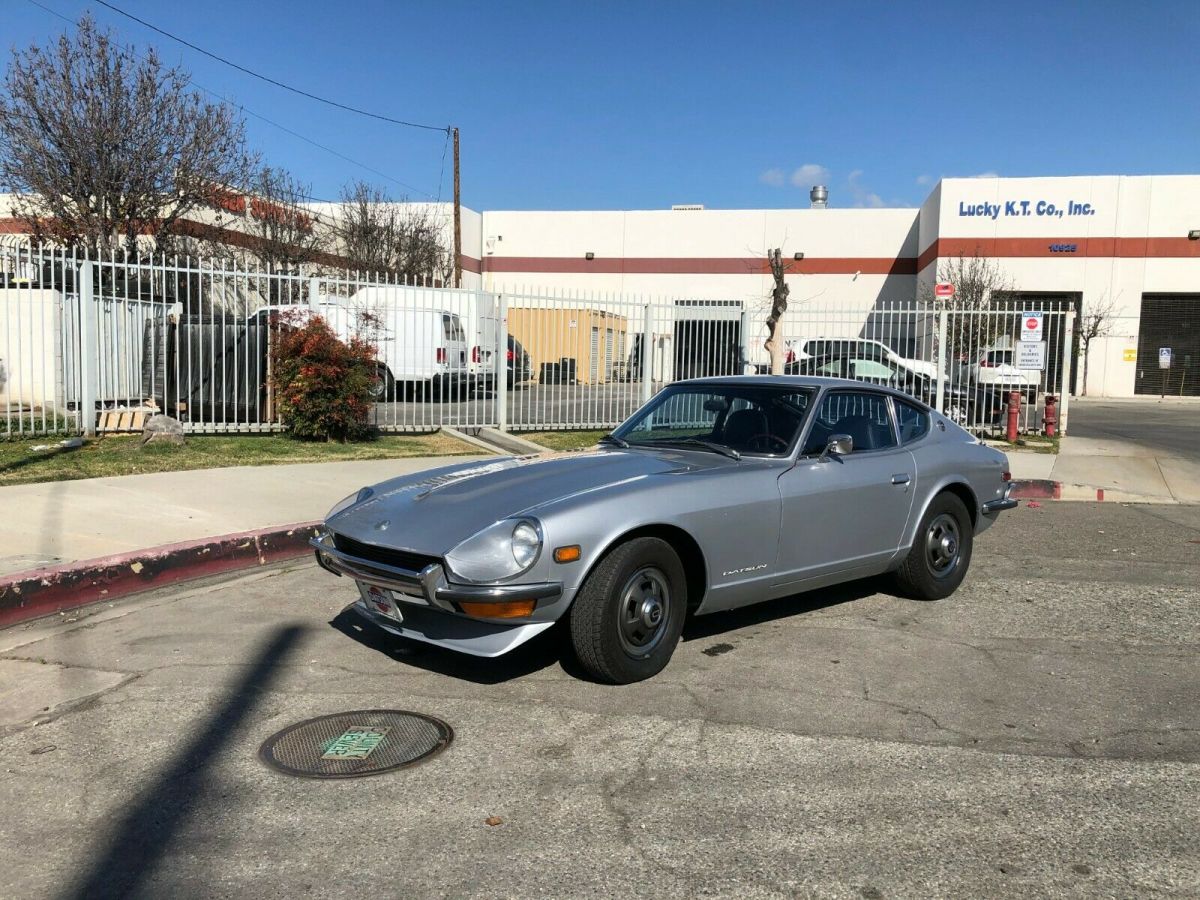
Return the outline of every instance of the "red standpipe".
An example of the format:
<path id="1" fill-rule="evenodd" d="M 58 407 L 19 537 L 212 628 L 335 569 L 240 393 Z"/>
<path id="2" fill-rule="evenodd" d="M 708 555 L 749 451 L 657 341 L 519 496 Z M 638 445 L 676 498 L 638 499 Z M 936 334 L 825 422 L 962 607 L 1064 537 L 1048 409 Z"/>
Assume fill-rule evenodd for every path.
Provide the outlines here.
<path id="1" fill-rule="evenodd" d="M 1019 413 L 1021 400 L 1021 391 L 1011 391 L 1008 398 L 1007 437 L 1008 442 L 1013 443 L 1017 440 Z"/>
<path id="2" fill-rule="evenodd" d="M 1048 393 L 1045 398 L 1044 418 L 1045 434 L 1048 437 L 1054 437 L 1056 433 L 1058 419 L 1057 414 L 1057 396 Z"/>

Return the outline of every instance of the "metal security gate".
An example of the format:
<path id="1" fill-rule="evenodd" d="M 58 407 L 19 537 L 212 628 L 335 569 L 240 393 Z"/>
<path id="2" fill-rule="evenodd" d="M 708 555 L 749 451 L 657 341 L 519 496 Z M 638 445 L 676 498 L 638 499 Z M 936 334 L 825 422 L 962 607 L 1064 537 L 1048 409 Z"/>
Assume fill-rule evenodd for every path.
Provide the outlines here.
<path id="1" fill-rule="evenodd" d="M 98 260 L 38 248 L 0 249 L 0 404 L 6 435 L 129 429 L 136 413 L 168 412 L 192 433 L 276 431 L 282 428 L 271 382 L 271 359 L 280 329 L 322 317 L 340 341 L 366 341 L 375 357 L 379 390 L 369 414 L 381 432 L 407 432 L 492 426 L 514 430 L 613 428 L 666 385 L 682 379 L 770 371 L 764 347 L 766 300 L 713 300 L 528 289 L 505 293 L 427 286 L 347 273 L 273 274 L 231 263 L 157 256 L 107 256 Z M 1061 397 L 1060 422 L 1065 424 L 1073 348 L 1073 302 L 1043 298 L 997 297 L 976 308 L 906 301 L 853 305 L 833 299 L 794 302 L 783 319 L 789 373 L 848 378 L 895 387 L 924 400 L 978 434 L 997 434 L 1012 391 L 1021 397 L 1020 430 L 1041 431 L 1047 394 Z M 1169 337 L 1177 351 L 1169 392 L 1194 393 L 1200 381 L 1192 299 L 1147 296 L 1141 357 L 1146 364 Z M 1161 387 L 1143 367 L 1142 391 Z M 1027 318 L 1038 321 L 1037 337 L 1029 333 Z"/>
<path id="2" fill-rule="evenodd" d="M 1147 294 L 1142 297 L 1135 386 L 1135 393 L 1162 396 L 1200 396 L 1200 294 Z"/>

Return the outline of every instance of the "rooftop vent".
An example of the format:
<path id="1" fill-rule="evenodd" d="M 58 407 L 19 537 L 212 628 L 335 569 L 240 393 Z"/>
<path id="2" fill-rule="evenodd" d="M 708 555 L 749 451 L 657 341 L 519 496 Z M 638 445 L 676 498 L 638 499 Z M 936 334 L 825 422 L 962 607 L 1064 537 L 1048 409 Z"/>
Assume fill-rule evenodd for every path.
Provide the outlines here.
<path id="1" fill-rule="evenodd" d="M 670 206 L 672 211 L 701 211 L 705 209 L 704 204 L 679 204 Z"/>
<path id="2" fill-rule="evenodd" d="M 823 209 L 827 207 L 828 195 L 828 189 L 822 185 L 816 185 L 811 188 L 810 193 L 810 207 L 814 209 Z"/>

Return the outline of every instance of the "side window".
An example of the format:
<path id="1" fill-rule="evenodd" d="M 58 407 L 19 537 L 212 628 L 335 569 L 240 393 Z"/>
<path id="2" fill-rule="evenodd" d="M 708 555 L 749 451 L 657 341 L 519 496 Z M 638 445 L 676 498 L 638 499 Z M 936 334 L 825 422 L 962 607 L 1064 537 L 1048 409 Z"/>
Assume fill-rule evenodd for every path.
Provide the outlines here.
<path id="1" fill-rule="evenodd" d="M 902 444 L 908 444 L 921 438 L 928 433 L 930 426 L 930 420 L 927 412 L 905 401 L 894 399 Z"/>
<path id="2" fill-rule="evenodd" d="M 445 341 L 453 341 L 453 335 L 451 318 L 449 314 L 442 314 L 443 337 Z"/>
<path id="3" fill-rule="evenodd" d="M 845 434 L 853 438 L 853 452 L 890 449 L 898 446 L 888 410 L 888 397 L 873 393 L 853 391 L 837 391 L 826 394 L 817 410 L 804 450 L 805 455 L 820 454 L 832 435 Z"/>

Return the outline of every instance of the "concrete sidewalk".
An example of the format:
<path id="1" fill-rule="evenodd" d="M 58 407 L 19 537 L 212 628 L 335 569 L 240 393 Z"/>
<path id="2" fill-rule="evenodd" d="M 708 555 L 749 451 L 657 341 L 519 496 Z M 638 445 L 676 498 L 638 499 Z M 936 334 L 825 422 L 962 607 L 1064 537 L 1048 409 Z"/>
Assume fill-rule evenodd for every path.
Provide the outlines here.
<path id="1" fill-rule="evenodd" d="M 1017 481 L 1046 481 L 1060 483 L 1063 489 L 1062 499 L 1096 499 L 1096 491 L 1103 491 L 1107 499 L 1131 502 L 1168 503 L 1200 503 L 1200 462 L 1187 457 L 1167 455 L 1162 451 L 1139 444 L 1121 440 L 1077 437 L 1065 437 L 1061 441 L 1058 455 L 1005 449 L 1013 479 Z"/>
<path id="2" fill-rule="evenodd" d="M 483 457 L 415 457 L 395 459 L 195 470 L 9 486 L 0 489 L 0 575 L 143 550 L 152 547 L 321 519 L 333 504 L 364 485 L 424 469 Z"/>

